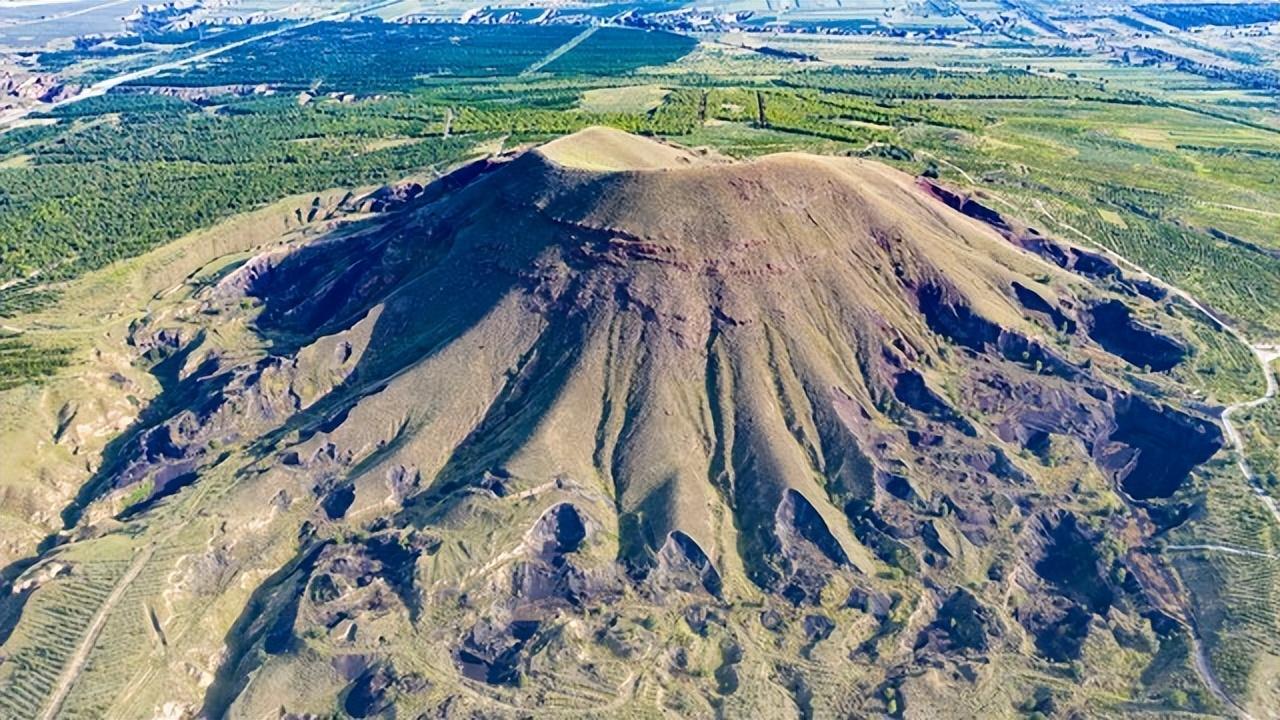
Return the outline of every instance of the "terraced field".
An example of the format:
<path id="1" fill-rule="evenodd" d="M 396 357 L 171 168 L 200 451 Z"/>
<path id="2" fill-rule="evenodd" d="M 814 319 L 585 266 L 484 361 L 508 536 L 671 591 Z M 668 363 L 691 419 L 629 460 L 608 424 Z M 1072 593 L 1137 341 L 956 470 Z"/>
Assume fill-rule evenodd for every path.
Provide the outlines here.
<path id="1" fill-rule="evenodd" d="M 94 549 L 94 557 L 82 561 L 73 553 L 64 561 L 72 563 L 68 575 L 35 591 L 27 598 L 23 613 L 25 621 L 5 643 L 7 659 L 0 671 L 0 710 L 8 719 L 43 717 L 68 667 L 107 599 L 130 567 L 132 544 L 126 538 L 119 538 Z"/>
<path id="2" fill-rule="evenodd" d="M 166 612 L 164 598 L 179 558 L 199 550 L 201 544 L 192 537 L 182 544 L 175 543 L 150 554 L 145 564 L 128 585 L 105 620 L 100 633 L 85 658 L 85 663 L 63 701 L 59 717 L 92 719 L 105 717 L 128 697 L 128 692 L 121 693 L 123 673 L 132 677 L 122 685 L 127 688 L 135 683 L 139 677 L 165 667 L 152 658 L 165 658 L 167 640 L 159 618 Z"/>
<path id="3" fill-rule="evenodd" d="M 1166 552 L 1192 593 L 1199 598 L 1196 619 L 1206 633 L 1211 660 L 1229 691 L 1237 693 L 1248 687 L 1253 674 L 1280 665 L 1280 621 L 1275 610 L 1280 600 L 1280 536 L 1273 521 L 1243 480 L 1226 469 L 1209 481 L 1207 517 L 1174 534 L 1169 544 L 1187 543 L 1214 546 L 1218 549 L 1177 550 Z M 1267 696 L 1272 702 L 1278 697 L 1274 692 Z"/>

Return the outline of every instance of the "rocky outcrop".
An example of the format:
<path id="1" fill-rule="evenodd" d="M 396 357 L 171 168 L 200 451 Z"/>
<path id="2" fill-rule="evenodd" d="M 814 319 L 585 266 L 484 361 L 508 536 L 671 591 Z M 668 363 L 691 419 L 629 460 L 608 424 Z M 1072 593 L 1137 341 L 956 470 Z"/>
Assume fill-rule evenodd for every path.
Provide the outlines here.
<path id="1" fill-rule="evenodd" d="M 1116 299 L 1096 305 L 1088 310 L 1088 335 L 1110 352 L 1123 358 L 1131 364 L 1157 372 L 1170 370 L 1184 359 L 1187 353 L 1184 347 L 1135 321 L 1129 308 Z"/>

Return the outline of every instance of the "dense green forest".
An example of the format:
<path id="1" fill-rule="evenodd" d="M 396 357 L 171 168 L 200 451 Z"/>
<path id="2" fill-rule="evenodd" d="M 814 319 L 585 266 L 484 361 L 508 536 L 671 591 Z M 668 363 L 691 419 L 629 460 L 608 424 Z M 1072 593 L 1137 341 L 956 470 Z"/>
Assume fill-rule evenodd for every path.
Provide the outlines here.
<path id="1" fill-rule="evenodd" d="M 789 86 L 817 88 L 830 91 L 890 99 L 966 99 L 1041 98 L 1115 100 L 1138 100 L 1135 96 L 1108 92 L 1098 84 L 1070 81 L 1043 76 L 1020 70 L 995 70 L 983 73 L 948 72 L 921 68 L 833 68 L 833 69 L 803 72 L 788 76 L 784 82 Z"/>
<path id="2" fill-rule="evenodd" d="M 509 28 L 440 24 L 406 24 L 371 22 L 322 22 L 299 28 L 224 53 L 193 69 L 183 69 L 133 82 L 138 86 L 181 86 L 192 87 L 270 84 L 278 86 L 365 93 L 408 89 L 424 76 L 488 77 L 514 75 L 573 37 L 582 29 L 564 25 Z"/>
<path id="3" fill-rule="evenodd" d="M 138 34 L 112 37 L 92 36 L 79 38 L 73 47 L 51 49 L 38 53 L 35 59 L 43 71 L 59 71 L 86 60 L 111 60 L 158 50 L 172 50 L 180 48 L 190 53 L 199 52 L 249 37 L 273 31 L 284 26 L 286 21 L 265 21 L 253 23 L 209 27 L 199 26 L 181 30 L 143 31 Z"/>
<path id="4" fill-rule="evenodd" d="M 56 348 L 38 347 L 27 341 L 20 334 L 0 329 L 0 390 L 6 390 L 34 379 L 46 377 L 52 374 L 68 360 L 71 351 L 66 348 Z"/>
<path id="5" fill-rule="evenodd" d="M 278 87 L 359 93 L 409 91 L 429 78 L 480 78 L 518 75 L 585 30 L 578 25 L 506 26 L 369 22 L 322 22 L 295 29 L 224 53 L 196 67 L 136 80 L 133 86 L 207 87 L 269 84 Z M 621 28 L 602 28 L 549 64 L 544 71 L 561 74 L 623 74 L 642 66 L 665 64 L 691 51 L 697 41 L 672 33 Z"/>
<path id="6" fill-rule="evenodd" d="M 516 48 L 511 28 L 442 25 L 404 26 L 362 22 L 317 24 L 288 41 L 252 44 L 209 63 L 61 107 L 47 115 L 47 123 L 0 133 L 0 313 L 9 316 L 54 301 L 58 282 L 140 253 L 218 220 L 293 193 L 393 181 L 413 172 L 462 160 L 483 140 L 500 137 L 508 146 L 602 124 L 745 155 L 792 148 L 877 154 L 917 172 L 963 168 L 1027 208 L 1052 208 L 1075 228 L 1196 289 L 1217 308 L 1254 328 L 1280 327 L 1280 259 L 1249 226 L 1229 228 L 1230 243 L 1185 217 L 1190 193 L 1218 197 L 1245 183 L 1250 193 L 1272 187 L 1280 162 L 1273 145 L 1189 143 L 1159 151 L 1116 138 L 1114 113 L 1169 112 L 1166 101 L 1088 83 L 1012 70 L 957 72 L 921 69 L 808 69 L 812 65 L 777 62 L 772 76 L 707 76 L 669 64 L 693 49 L 693 41 L 671 34 L 601 27 L 581 39 L 582 27 L 518 28 L 524 41 Z M 660 100 L 648 105 L 584 110 L 583 97 L 596 89 L 658 86 Z M 533 74 L 525 70 L 574 37 L 581 41 Z M 1099 204 L 1123 219 L 1118 226 L 1091 210 Z M 1156 164 L 1169 172 L 1134 176 L 1133 168 Z M 1203 118 L 1194 122 L 1235 128 L 1229 119 Z M 452 76 L 426 77 L 444 67 Z M 180 88 L 189 101 L 160 86 Z M 393 68 L 375 78 L 372 67 Z M 266 81 L 266 93 L 248 86 Z"/>
<path id="7" fill-rule="evenodd" d="M 605 27 L 596 31 L 568 52 L 546 65 L 543 70 L 559 74 L 612 75 L 624 74 L 638 67 L 661 65 L 686 54 L 694 48 L 696 41 L 690 37 L 664 32 L 642 32 L 618 27 Z"/>
<path id="8" fill-rule="evenodd" d="M 1197 3 L 1177 4 L 1155 3 L 1135 6 L 1136 10 L 1150 17 L 1181 29 L 1215 25 L 1220 26 L 1233 26 L 1280 21 L 1280 3 Z"/>

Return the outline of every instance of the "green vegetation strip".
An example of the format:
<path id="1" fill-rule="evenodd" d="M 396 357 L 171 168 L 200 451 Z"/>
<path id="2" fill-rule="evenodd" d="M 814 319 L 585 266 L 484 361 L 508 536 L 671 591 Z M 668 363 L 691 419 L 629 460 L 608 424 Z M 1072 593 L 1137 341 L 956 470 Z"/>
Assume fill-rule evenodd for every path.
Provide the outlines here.
<path id="1" fill-rule="evenodd" d="M 745 156 L 790 149 L 871 153 L 914 172 L 939 172 L 963 183 L 972 178 L 1018 206 L 1008 210 L 1059 233 L 1066 223 L 1193 293 L 1258 337 L 1274 337 L 1280 325 L 1280 240 L 1265 209 L 1280 206 L 1280 153 L 1274 152 L 1274 133 L 1221 114 L 1175 107 L 1165 100 L 1085 82 L 1008 69 L 985 72 L 951 72 L 916 68 L 812 70 L 803 65 L 761 61 L 700 54 L 672 64 L 694 48 L 694 40 L 673 34 L 604 27 L 582 38 L 582 27 L 486 27 L 352 22 L 315 24 L 228 52 L 214 60 L 58 109 L 47 118 L 55 124 L 16 128 L 0 138 L 0 316 L 25 313 L 56 300 L 58 284 L 118 259 L 132 257 L 203 226 L 293 193 L 394 181 L 425 167 L 461 160 L 486 138 L 503 137 L 508 146 L 603 124 Z M 638 85 L 660 89 L 656 106 L 596 112 L 583 109 L 583 93 L 593 89 Z M 521 74 L 577 36 L 580 40 L 531 75 Z M 1200 372 L 1207 390 L 1230 380 L 1205 367 Z M 9 371 L 10 383 L 45 372 Z"/>

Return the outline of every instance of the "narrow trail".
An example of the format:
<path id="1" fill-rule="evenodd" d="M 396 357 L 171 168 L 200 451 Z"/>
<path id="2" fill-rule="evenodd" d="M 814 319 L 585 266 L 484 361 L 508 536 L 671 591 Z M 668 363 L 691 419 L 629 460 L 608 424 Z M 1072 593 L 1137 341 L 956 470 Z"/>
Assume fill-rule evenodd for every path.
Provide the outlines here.
<path id="1" fill-rule="evenodd" d="M 1228 695 L 1214 674 L 1198 630 L 1192 623 L 1186 626 L 1189 632 L 1189 637 L 1191 641 L 1193 663 L 1197 673 L 1213 695 L 1227 707 L 1233 709 L 1244 720 L 1254 720 L 1252 715 L 1243 707 Z"/>
<path id="2" fill-rule="evenodd" d="M 150 562 L 155 551 L 184 530 L 199 511 L 203 500 L 210 493 L 211 485 L 203 485 L 193 496 L 185 512 L 178 513 L 178 517 L 163 531 L 138 550 L 128 568 L 96 611 L 89 625 L 68 662 L 59 675 L 58 680 L 38 720 L 55 720 L 58 716 L 62 706 L 78 680 L 99 638 L 114 610 L 133 583 Z"/>
<path id="3" fill-rule="evenodd" d="M 0 116 L 0 128 L 10 126 L 35 112 L 46 112 L 90 98 L 104 95 L 113 88 L 134 80 L 156 75 L 167 70 L 176 69 L 216 56 L 251 43 L 256 42 L 317 21 L 308 22 L 266 32 L 262 34 L 229 43 L 222 46 L 177 60 L 162 63 L 108 78 L 95 83 L 77 94 L 57 102 L 14 110 Z"/>
<path id="4" fill-rule="evenodd" d="M 576 47 L 599 29 L 598 25 L 592 25 L 560 46 L 554 49 L 550 53 L 521 72 L 520 77 L 526 77 L 535 73 Z"/>
<path id="5" fill-rule="evenodd" d="M 1083 239 L 1118 263 L 1154 282 L 1181 299 L 1211 319 L 1251 351 L 1262 372 L 1265 383 L 1264 393 L 1256 398 L 1227 405 L 1223 408 L 1219 421 L 1235 451 L 1236 463 L 1261 503 L 1266 506 L 1276 523 L 1280 525 L 1280 507 L 1262 484 L 1260 479 L 1248 463 L 1247 452 L 1243 439 L 1231 417 L 1239 411 L 1258 406 L 1275 398 L 1279 387 L 1271 364 L 1280 356 L 1280 348 L 1274 345 L 1253 342 L 1243 331 L 1203 304 L 1188 292 L 1172 284 L 1138 264 L 1128 259 L 1069 224 L 1054 217 L 1038 200 L 1037 208 L 1045 218 Z"/>
<path id="6" fill-rule="evenodd" d="M 1202 552 L 1213 552 L 1272 560 L 1280 560 L 1280 556 L 1248 549 L 1216 544 L 1193 544 L 1191 545 L 1169 545 L 1164 547 L 1164 551 Z"/>
<path id="7" fill-rule="evenodd" d="M 1236 463 L 1261 503 L 1267 508 L 1276 523 L 1280 525 L 1280 507 L 1248 463 L 1246 448 L 1242 437 L 1232 419 L 1234 413 L 1267 403 L 1276 397 L 1280 386 L 1271 365 L 1280 357 L 1280 346 L 1254 342 L 1241 330 L 1201 302 L 1189 292 L 1169 282 L 1135 262 L 1116 252 L 1106 245 L 1050 213 L 1040 200 L 1035 200 L 1036 208 L 1040 214 L 1054 224 L 1084 240 L 1092 247 L 1127 269 L 1153 282 L 1184 301 L 1211 319 L 1251 351 L 1261 370 L 1265 383 L 1264 393 L 1256 398 L 1227 405 L 1222 410 L 1219 421 L 1235 452 Z M 973 186 L 979 186 L 967 172 L 944 159 L 928 153 L 921 153 L 953 168 Z M 1021 214 L 1022 208 L 987 190 L 985 194 Z"/>
<path id="8" fill-rule="evenodd" d="M 1280 217 L 1280 213 L 1256 208 L 1224 203 L 1205 201 L 1200 201 L 1200 204 L 1216 207 L 1235 210 L 1254 214 L 1258 214 L 1270 217 Z"/>
<path id="9" fill-rule="evenodd" d="M 62 12 L 35 18 L 19 20 L 3 26 L 7 30 L 14 28 L 58 22 L 66 19 L 91 13 L 106 8 L 127 3 L 131 0 L 108 0 L 102 3 L 80 9 Z M 30 3 L 26 7 L 45 5 L 55 5 L 59 3 Z M 0 7 L 16 8 L 25 6 L 19 4 L 4 4 Z"/>
<path id="10" fill-rule="evenodd" d="M 1241 330 L 1207 307 L 1188 292 L 1172 284 L 1118 253 L 1071 225 L 1054 217 L 1040 202 L 1036 201 L 1037 208 L 1044 217 L 1054 224 L 1078 236 L 1119 264 L 1155 283 L 1200 311 L 1250 349 L 1261 369 L 1266 385 L 1264 393 L 1255 399 L 1230 404 L 1223 409 L 1219 421 L 1234 450 L 1237 465 L 1262 504 L 1267 507 L 1275 521 L 1280 525 L 1280 510 L 1248 463 L 1244 441 L 1231 419 L 1232 414 L 1240 410 L 1255 407 L 1274 398 L 1277 392 L 1277 382 L 1270 363 L 1279 355 L 1274 346 L 1255 343 Z M 1215 675 L 1193 617 L 1184 626 L 1188 631 L 1191 642 L 1193 663 L 1197 673 L 1214 696 L 1244 720 L 1253 720 L 1253 716 L 1227 693 Z M 1264 554 L 1212 545 L 1188 547 L 1254 556 L 1258 555 L 1269 560 L 1277 559 Z M 1015 208 L 1011 203 L 997 197 L 1000 202 Z"/>
<path id="11" fill-rule="evenodd" d="M 1249 345 L 1262 368 L 1266 379 L 1266 389 L 1263 395 L 1255 399 L 1233 404 L 1224 409 L 1221 418 L 1226 433 L 1236 449 L 1237 465 L 1248 480 L 1260 501 L 1267 506 L 1275 520 L 1280 524 L 1280 508 L 1249 464 L 1243 439 L 1231 418 L 1236 412 L 1259 406 L 1275 398 L 1278 390 L 1278 383 L 1272 365 L 1280 356 L 1280 351 L 1274 345 Z"/>
<path id="12" fill-rule="evenodd" d="M 89 626 L 69 661 L 63 670 L 43 712 L 39 716 L 41 720 L 52 720 L 57 717 L 62 705 L 87 662 L 89 656 L 115 607 L 148 562 L 155 548 L 155 544 L 150 544 L 139 551 L 127 570 L 95 613 Z"/>
<path id="13" fill-rule="evenodd" d="M 1272 400 L 1277 396 L 1278 383 L 1270 364 L 1280 357 L 1280 346 L 1253 343 L 1243 332 L 1209 309 L 1187 292 L 1167 282 L 1068 224 L 1057 219 L 1037 201 L 1038 211 L 1052 223 L 1078 236 L 1122 266 L 1151 280 L 1209 317 L 1251 350 L 1262 369 L 1267 387 L 1260 397 L 1227 405 L 1218 418 L 1235 451 L 1237 464 L 1261 501 L 1267 506 L 1275 520 L 1280 524 L 1280 510 L 1246 460 L 1244 441 L 1232 420 L 1232 415 Z M 146 566 L 157 546 L 183 525 L 178 522 L 165 534 L 140 549 L 124 574 L 98 609 L 59 678 L 40 716 L 40 720 L 51 720 L 57 716 L 85 666 L 109 618 L 129 588 Z M 1206 686 L 1218 700 L 1244 718 L 1252 720 L 1252 716 L 1227 693 L 1215 676 L 1193 619 L 1186 626 L 1189 631 L 1194 668 Z M 94 87 L 112 83 L 100 89 L 97 94 L 124 82 L 192 62 L 302 26 L 294 25 L 289 28 L 277 30 L 240 41 L 173 63 L 168 63 L 107 80 Z M 1274 561 L 1280 558 L 1257 551 L 1220 545 L 1167 546 L 1166 550 L 1220 552 Z M 596 28 L 592 27 L 552 52 L 525 72 L 535 72 L 586 39 Z M 936 158 L 972 182 L 973 178 L 959 168 L 940 158 Z M 988 192 L 989 196 L 1021 213 L 1021 208 Z M 91 96 L 86 93 L 64 102 L 72 102 Z M 198 508 L 200 498 L 207 489 L 202 489 L 193 505 Z M 634 692 L 634 679 L 630 677 L 624 684 L 631 683 Z M 2 118 L 0 125 L 13 120 Z"/>
<path id="14" fill-rule="evenodd" d="M 1050 213 L 1041 201 L 1035 200 L 1036 210 L 1052 223 L 1086 241 L 1091 248 L 1100 252 L 1121 266 L 1168 291 L 1211 319 L 1251 351 L 1263 374 L 1265 385 L 1264 393 L 1256 398 L 1226 405 L 1218 418 L 1235 452 L 1237 465 L 1260 501 L 1269 511 L 1276 523 L 1280 525 L 1280 508 L 1249 464 L 1243 439 L 1231 418 L 1236 412 L 1258 406 L 1276 398 L 1280 386 L 1271 365 L 1280 357 L 1280 345 L 1257 343 L 1225 318 L 1205 305 L 1189 292 L 1173 284 L 1139 264 L 1116 252 L 1106 245 Z M 960 174 L 974 187 L 979 186 L 967 172 L 946 160 L 929 153 L 920 153 L 946 165 Z M 1020 214 L 1025 213 L 1022 208 L 989 191 L 984 191 L 985 196 L 990 197 Z"/>

